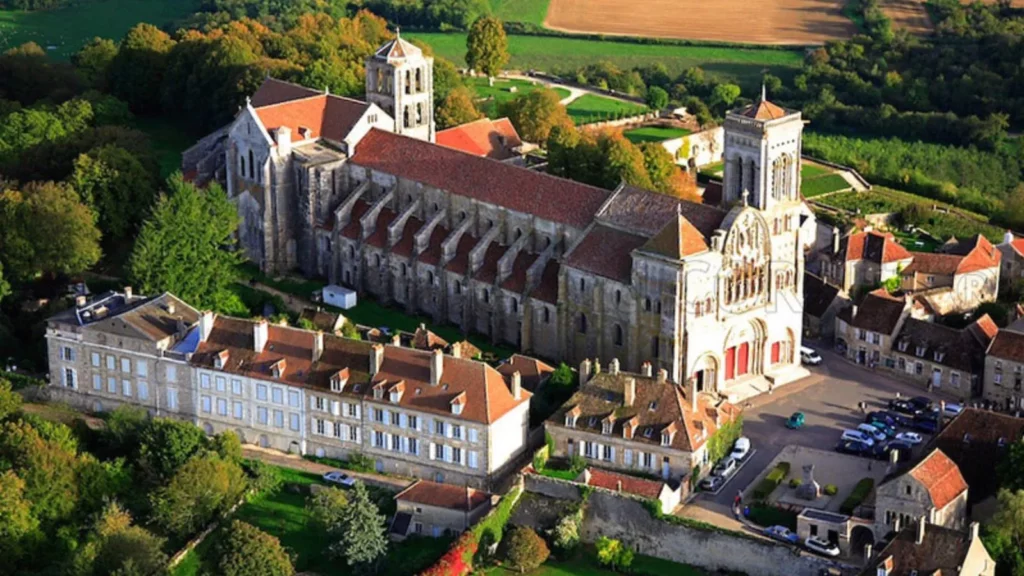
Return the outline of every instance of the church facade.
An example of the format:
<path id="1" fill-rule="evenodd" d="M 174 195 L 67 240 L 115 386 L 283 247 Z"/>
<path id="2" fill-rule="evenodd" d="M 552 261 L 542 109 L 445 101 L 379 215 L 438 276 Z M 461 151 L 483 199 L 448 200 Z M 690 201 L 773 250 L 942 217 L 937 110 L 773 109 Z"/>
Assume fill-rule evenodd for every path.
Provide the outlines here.
<path id="1" fill-rule="evenodd" d="M 387 303 L 457 325 L 540 356 L 572 362 L 618 359 L 624 370 L 665 372 L 675 383 L 696 382 L 699 391 L 746 396 L 800 377 L 803 259 L 800 228 L 807 211 L 798 194 L 802 116 L 761 99 L 751 106 L 728 114 L 725 124 L 725 179 L 721 201 L 712 205 L 694 203 L 627 186 L 608 191 L 434 144 L 431 60 L 414 46 L 396 37 L 367 61 L 367 101 L 341 98 L 268 78 L 228 127 L 185 153 L 185 171 L 200 183 L 213 178 L 223 181 L 242 218 L 238 240 L 250 259 L 272 274 L 293 270 L 355 289 Z"/>

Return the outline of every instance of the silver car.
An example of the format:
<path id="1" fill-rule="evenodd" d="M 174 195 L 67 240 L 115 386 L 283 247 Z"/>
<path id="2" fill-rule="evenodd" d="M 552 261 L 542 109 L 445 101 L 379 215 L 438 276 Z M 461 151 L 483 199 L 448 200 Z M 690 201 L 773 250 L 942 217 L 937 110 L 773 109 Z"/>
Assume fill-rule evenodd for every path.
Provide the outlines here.
<path id="1" fill-rule="evenodd" d="M 341 485 L 347 487 L 352 487 L 355 483 L 355 479 L 340 471 L 330 471 L 323 474 L 322 478 L 326 482 Z"/>

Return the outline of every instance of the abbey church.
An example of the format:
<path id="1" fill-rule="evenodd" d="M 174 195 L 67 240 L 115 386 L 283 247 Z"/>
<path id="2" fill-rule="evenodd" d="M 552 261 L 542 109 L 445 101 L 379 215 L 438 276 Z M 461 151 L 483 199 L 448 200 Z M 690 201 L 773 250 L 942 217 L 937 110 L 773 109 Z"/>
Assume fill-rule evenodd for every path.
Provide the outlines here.
<path id="1" fill-rule="evenodd" d="M 698 204 L 627 186 L 609 191 L 435 144 L 432 59 L 399 37 L 380 48 L 367 62 L 365 101 L 336 96 L 268 78 L 228 126 L 204 139 L 184 154 L 183 169 L 198 183 L 220 180 L 240 214 L 239 242 L 249 259 L 271 274 L 294 270 L 351 288 L 379 300 L 547 358 L 572 362 L 619 359 L 622 369 L 654 374 L 728 397 L 745 397 L 800 378 L 803 260 L 801 222 L 807 211 L 798 192 L 802 123 L 800 113 L 780 108 L 763 97 L 747 108 L 728 113 L 725 123 L 725 178 L 720 200 Z"/>

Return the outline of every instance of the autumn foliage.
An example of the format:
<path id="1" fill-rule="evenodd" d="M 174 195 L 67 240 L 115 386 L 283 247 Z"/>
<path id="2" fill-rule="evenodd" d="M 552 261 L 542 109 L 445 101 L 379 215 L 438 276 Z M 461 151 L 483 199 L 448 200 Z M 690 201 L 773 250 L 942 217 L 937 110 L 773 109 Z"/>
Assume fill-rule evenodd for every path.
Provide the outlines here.
<path id="1" fill-rule="evenodd" d="M 471 562 L 478 548 L 478 542 L 473 532 L 467 531 L 462 534 L 453 544 L 451 548 L 433 565 L 421 573 L 420 576 L 465 576 L 472 568 Z"/>

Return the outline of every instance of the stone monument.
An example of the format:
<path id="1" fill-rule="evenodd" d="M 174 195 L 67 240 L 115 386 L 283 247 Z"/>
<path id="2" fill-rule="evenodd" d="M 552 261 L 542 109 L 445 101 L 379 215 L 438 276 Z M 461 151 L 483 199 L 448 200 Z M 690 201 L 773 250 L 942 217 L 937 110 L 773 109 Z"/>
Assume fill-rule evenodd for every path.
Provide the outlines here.
<path id="1" fill-rule="evenodd" d="M 816 481 L 813 474 L 814 468 L 813 464 L 803 465 L 803 477 L 802 484 L 796 489 L 797 497 L 805 500 L 814 501 L 820 496 L 820 486 Z"/>

